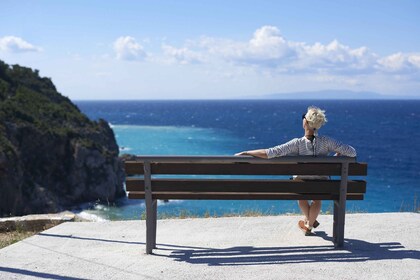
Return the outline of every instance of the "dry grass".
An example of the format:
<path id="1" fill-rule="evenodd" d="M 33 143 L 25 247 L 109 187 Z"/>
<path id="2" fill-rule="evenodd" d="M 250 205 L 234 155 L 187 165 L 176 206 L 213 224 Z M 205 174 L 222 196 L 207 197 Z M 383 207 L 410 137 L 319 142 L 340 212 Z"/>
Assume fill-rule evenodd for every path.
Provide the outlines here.
<path id="1" fill-rule="evenodd" d="M 0 232 L 0 249 L 20 241 L 34 235 L 38 233 L 37 231 L 21 231 L 15 230 L 17 231 L 5 232 Z"/>
<path id="2" fill-rule="evenodd" d="M 50 223 L 43 226 L 42 230 L 27 230 L 20 228 L 18 228 L 15 230 L 3 232 L 0 232 L 0 249 L 1 249 L 8 246 L 20 241 L 37 234 L 42 231 L 46 230 L 53 227 L 58 224 L 56 224 Z"/>

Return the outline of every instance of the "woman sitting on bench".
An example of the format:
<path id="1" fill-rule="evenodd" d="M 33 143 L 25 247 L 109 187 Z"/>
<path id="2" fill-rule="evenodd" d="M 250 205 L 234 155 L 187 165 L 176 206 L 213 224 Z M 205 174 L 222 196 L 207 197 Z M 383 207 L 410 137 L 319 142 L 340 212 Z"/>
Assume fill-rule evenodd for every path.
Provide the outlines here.
<path id="1" fill-rule="evenodd" d="M 295 138 L 283 144 L 271 148 L 245 151 L 235 154 L 236 156 L 247 155 L 263 158 L 271 158 L 283 156 L 326 156 L 333 152 L 336 155 L 340 155 L 352 157 L 356 157 L 356 150 L 350 146 L 339 142 L 327 136 L 318 136 L 318 131 L 327 121 L 324 110 L 314 106 L 308 107 L 306 114 L 302 114 L 302 125 L 304 132 L 304 136 L 300 138 Z M 319 224 L 316 220 L 321 210 L 321 200 L 313 200 L 311 203 L 306 200 L 299 200 L 298 203 L 301 210 L 305 217 L 304 220 L 300 220 L 298 223 L 299 228 L 307 235 L 312 235 L 312 228 L 316 228 Z M 329 179 L 325 176 L 294 176 L 294 179 L 305 179 L 318 180 Z"/>

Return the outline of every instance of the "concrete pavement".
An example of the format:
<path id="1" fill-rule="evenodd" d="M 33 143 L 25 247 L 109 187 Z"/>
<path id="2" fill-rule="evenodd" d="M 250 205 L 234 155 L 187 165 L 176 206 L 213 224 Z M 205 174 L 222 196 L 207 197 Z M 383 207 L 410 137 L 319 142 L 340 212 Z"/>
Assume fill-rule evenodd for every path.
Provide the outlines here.
<path id="1" fill-rule="evenodd" d="M 157 243 L 158 249 L 154 250 L 154 255 L 145 255 L 145 221 L 85 222 L 70 222 L 62 224 L 0 250 L 0 279 L 324 279 L 420 279 L 420 214 L 412 213 L 383 213 L 381 214 L 346 214 L 345 247 L 339 250 L 334 249 L 332 242 L 332 215 L 323 215 L 318 218 L 321 224 L 315 231 L 317 236 L 305 237 L 297 227 L 298 216 L 238 217 L 222 218 L 158 220 Z"/>

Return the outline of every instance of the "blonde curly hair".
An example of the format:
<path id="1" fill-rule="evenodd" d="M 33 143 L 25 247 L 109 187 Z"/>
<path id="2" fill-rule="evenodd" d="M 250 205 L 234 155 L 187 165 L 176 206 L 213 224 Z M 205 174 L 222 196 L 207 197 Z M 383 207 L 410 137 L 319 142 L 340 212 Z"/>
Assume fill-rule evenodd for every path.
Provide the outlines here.
<path id="1" fill-rule="evenodd" d="M 307 112 L 305 116 L 305 118 L 307 121 L 310 128 L 317 130 L 321 128 L 327 121 L 325 113 L 325 110 L 321 110 L 321 109 L 315 106 L 312 106 L 308 107 Z"/>

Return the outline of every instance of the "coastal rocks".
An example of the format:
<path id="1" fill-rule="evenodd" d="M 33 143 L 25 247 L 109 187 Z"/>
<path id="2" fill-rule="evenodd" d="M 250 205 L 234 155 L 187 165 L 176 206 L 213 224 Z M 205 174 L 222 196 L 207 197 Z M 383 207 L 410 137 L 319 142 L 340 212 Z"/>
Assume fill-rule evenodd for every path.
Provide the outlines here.
<path id="1" fill-rule="evenodd" d="M 65 210 L 86 202 L 99 201 L 107 203 L 125 195 L 123 187 L 124 173 L 122 161 L 118 157 L 119 150 L 112 130 L 105 120 L 91 121 L 67 98 L 58 93 L 49 78 L 40 78 L 37 71 L 15 65 L 9 66 L 0 61 L 0 216 L 14 216 L 39 213 L 53 213 Z"/>
<path id="2" fill-rule="evenodd" d="M 69 183 L 71 187 L 71 195 L 75 197 L 83 197 L 85 201 L 91 201 L 98 200 L 106 202 L 112 201 L 124 194 L 122 188 L 118 189 L 124 179 L 122 162 L 116 157 L 106 156 L 99 151 L 82 146 L 79 142 L 74 147 L 73 156 L 72 158 L 74 163 L 70 168 L 73 175 L 69 180 Z"/>

